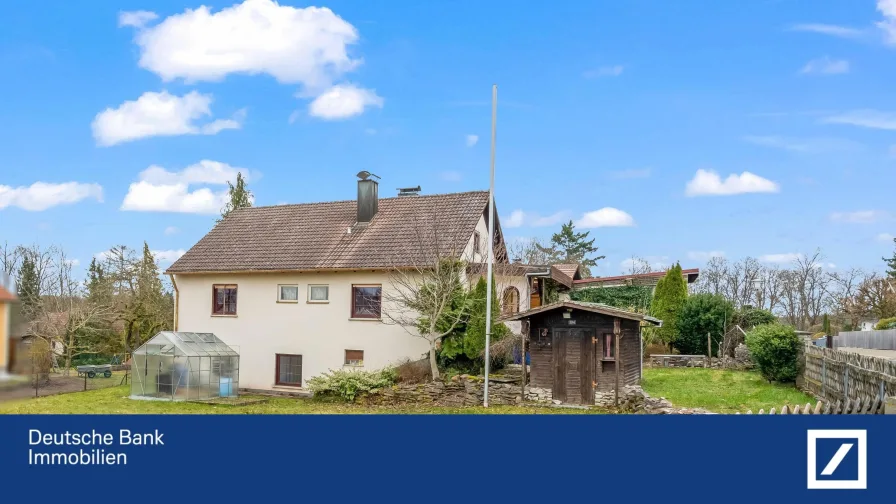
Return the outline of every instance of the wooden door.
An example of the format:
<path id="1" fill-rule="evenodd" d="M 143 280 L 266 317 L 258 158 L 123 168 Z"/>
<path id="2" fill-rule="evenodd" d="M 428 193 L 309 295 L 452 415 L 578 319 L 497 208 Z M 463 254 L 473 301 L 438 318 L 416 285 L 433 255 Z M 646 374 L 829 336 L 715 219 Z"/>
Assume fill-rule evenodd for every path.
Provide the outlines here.
<path id="1" fill-rule="evenodd" d="M 593 348 L 591 336 L 594 330 L 579 328 L 561 328 L 553 330 L 553 354 L 555 366 L 555 372 L 552 391 L 553 398 L 571 404 L 593 404 L 594 397 Z"/>

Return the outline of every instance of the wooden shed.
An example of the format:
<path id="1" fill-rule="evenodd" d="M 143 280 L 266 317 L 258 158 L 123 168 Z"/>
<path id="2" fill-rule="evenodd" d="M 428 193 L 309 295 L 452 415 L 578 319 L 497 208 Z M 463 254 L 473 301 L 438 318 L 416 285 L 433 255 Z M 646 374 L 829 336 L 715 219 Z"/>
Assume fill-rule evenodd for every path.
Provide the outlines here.
<path id="1" fill-rule="evenodd" d="M 603 304 L 574 301 L 561 301 L 513 315 L 504 320 L 521 320 L 528 339 L 531 371 L 530 386 L 551 389 L 553 399 L 572 404 L 593 404 L 595 391 L 609 392 L 640 383 L 642 365 L 641 324 L 660 326 L 662 321 L 646 315 L 623 310 Z"/>

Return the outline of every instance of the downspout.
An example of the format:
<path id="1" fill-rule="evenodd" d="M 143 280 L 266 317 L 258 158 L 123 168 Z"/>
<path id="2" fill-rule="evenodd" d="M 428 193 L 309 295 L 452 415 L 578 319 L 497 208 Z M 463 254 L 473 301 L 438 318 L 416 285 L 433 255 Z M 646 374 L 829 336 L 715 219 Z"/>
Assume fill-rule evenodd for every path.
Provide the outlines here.
<path id="1" fill-rule="evenodd" d="M 169 278 L 174 288 L 175 292 L 174 308 L 173 321 L 173 329 L 175 332 L 178 331 L 179 307 L 179 291 L 173 274 L 168 274 Z"/>

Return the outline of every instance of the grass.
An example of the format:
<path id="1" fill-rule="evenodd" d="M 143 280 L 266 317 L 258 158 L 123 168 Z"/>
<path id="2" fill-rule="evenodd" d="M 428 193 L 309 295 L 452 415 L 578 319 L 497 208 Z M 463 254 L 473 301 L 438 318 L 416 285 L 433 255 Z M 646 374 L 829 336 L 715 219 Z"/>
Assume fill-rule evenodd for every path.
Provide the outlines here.
<path id="1" fill-rule="evenodd" d="M 745 413 L 748 409 L 756 413 L 761 409 L 780 408 L 785 405 L 792 406 L 818 402 L 814 398 L 800 391 L 790 384 L 770 384 L 755 372 L 697 368 L 645 368 L 642 386 L 644 390 L 654 397 L 664 397 L 679 407 L 700 408 L 719 413 Z"/>
<path id="2" fill-rule="evenodd" d="M 129 390 L 127 386 L 116 386 L 111 388 L 17 401 L 0 404 L 0 414 L 586 414 L 604 412 L 596 409 L 586 410 L 529 406 L 525 407 L 509 406 L 493 406 L 487 409 L 480 407 L 454 407 L 419 406 L 393 407 L 365 406 L 327 401 L 294 398 L 272 397 L 263 402 L 243 406 L 134 400 L 128 398 Z M 248 398 L 260 396 L 241 396 Z"/>

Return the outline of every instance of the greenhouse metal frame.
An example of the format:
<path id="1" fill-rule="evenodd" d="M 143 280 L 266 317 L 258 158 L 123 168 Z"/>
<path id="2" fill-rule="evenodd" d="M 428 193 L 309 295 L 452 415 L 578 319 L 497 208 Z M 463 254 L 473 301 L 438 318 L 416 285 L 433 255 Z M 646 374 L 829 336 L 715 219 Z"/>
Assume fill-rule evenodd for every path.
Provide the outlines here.
<path id="1" fill-rule="evenodd" d="M 239 352 L 211 333 L 202 333 L 163 331 L 154 336 L 132 354 L 132 369 L 131 398 L 179 401 L 212 399 L 222 397 L 237 397 L 239 384 Z"/>

